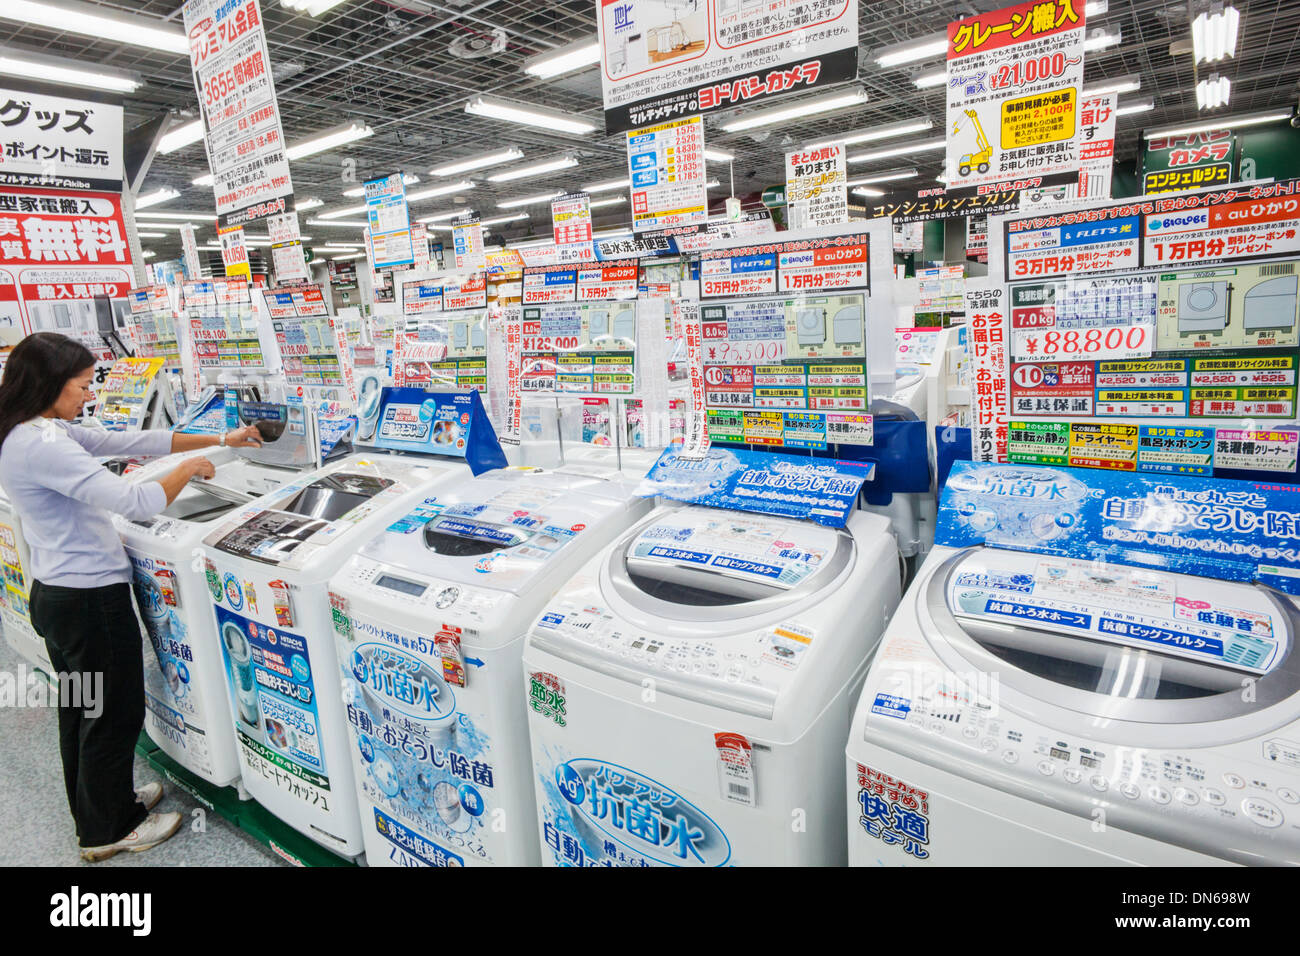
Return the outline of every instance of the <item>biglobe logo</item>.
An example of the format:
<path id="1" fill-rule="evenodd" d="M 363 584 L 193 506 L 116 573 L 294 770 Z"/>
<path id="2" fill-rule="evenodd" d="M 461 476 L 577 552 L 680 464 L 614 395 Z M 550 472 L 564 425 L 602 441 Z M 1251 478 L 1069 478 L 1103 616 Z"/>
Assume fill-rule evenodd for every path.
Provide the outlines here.
<path id="1" fill-rule="evenodd" d="M 1157 231 L 1184 228 L 1204 227 L 1208 225 L 1208 210 L 1175 216 L 1155 217 L 1148 219 L 1147 229 L 1152 232 Z"/>

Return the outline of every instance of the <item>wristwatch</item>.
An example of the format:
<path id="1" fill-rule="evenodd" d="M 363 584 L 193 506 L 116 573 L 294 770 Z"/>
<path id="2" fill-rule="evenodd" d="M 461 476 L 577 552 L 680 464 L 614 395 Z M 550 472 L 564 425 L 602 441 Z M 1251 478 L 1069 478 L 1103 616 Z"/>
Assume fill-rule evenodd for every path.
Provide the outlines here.
<path id="1" fill-rule="evenodd" d="M 224 431 L 220 437 L 219 443 L 219 447 L 226 447 L 227 435 Z"/>

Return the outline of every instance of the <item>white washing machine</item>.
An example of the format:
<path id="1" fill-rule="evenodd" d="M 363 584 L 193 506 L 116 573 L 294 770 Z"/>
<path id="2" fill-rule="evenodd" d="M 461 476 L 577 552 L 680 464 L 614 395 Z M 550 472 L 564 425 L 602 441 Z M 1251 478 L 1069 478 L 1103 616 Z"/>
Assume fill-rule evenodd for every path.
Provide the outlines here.
<path id="1" fill-rule="evenodd" d="M 145 650 L 146 732 L 161 749 L 185 768 L 219 787 L 237 784 L 240 777 L 232 719 L 228 706 L 224 665 L 202 563 L 195 560 L 202 540 L 217 519 L 292 480 L 315 460 L 303 435 L 286 430 L 260 448 L 241 449 L 217 448 L 158 459 L 131 473 L 134 481 L 156 480 L 173 469 L 183 457 L 207 457 L 215 466 L 214 479 L 192 481 L 162 513 L 151 519 L 136 522 L 116 515 L 114 521 L 133 567 L 133 589 L 146 631 Z M 259 405 L 265 412 L 288 419 L 293 408 Z M 244 420 L 253 420 L 248 403 L 241 403 Z"/>
<path id="2" fill-rule="evenodd" d="M 531 629 L 523 656 L 529 688 L 529 721 L 543 862 L 561 865 L 645 865 L 833 864 L 844 862 L 843 798 L 836 787 L 843 733 L 870 655 L 899 599 L 899 560 L 887 520 L 858 510 L 841 530 L 802 520 L 665 503 L 598 554 L 557 595 Z"/>
<path id="3" fill-rule="evenodd" d="M 525 633 L 547 600 L 593 554 L 650 509 L 650 500 L 633 497 L 628 483 L 525 468 L 499 470 L 438 487 L 367 544 L 330 581 L 330 600 L 346 623 L 334 634 L 352 743 L 351 752 L 368 864 L 374 866 L 535 865 L 539 862 L 521 659 Z"/>
<path id="4" fill-rule="evenodd" d="M 215 609 L 244 788 L 269 811 L 335 853 L 355 858 L 363 849 L 333 637 L 340 618 L 328 599 L 327 580 L 371 537 L 416 499 L 470 471 L 463 459 L 377 451 L 356 453 L 304 475 L 236 512 L 203 539 L 206 578 Z M 377 441 L 395 447 L 455 448 L 455 441 L 442 443 L 444 435 L 465 435 L 440 413 L 464 400 L 466 427 L 472 410 L 476 427 L 488 427 L 476 394 L 451 393 L 447 403 L 415 389 L 385 389 Z"/>
<path id="5" fill-rule="evenodd" d="M 30 572 L 30 553 L 23 533 L 21 520 L 6 493 L 0 488 L 0 566 L 3 570 L 4 579 L 0 595 L 0 616 L 6 641 L 20 656 L 48 675 L 52 675 L 54 670 L 44 643 L 32 626 L 28 598 L 31 582 L 28 576 Z"/>
<path id="6" fill-rule="evenodd" d="M 1004 516 L 1010 523 L 1006 547 L 935 547 L 903 599 L 867 676 L 846 746 L 849 861 L 856 865 L 1123 865 L 1300 864 L 1300 660 L 1294 650 L 1300 616 L 1294 598 L 1259 585 L 1029 551 L 1035 536 L 1051 543 L 1055 516 L 1072 514 L 1085 499 L 1068 485 L 1057 498 L 1025 492 L 1024 509 Z"/>

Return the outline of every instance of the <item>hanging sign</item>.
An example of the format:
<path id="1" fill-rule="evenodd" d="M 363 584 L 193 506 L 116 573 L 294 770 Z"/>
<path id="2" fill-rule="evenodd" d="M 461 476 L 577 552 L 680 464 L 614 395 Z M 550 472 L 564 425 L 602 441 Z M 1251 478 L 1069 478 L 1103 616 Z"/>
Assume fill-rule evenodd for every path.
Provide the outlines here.
<path id="1" fill-rule="evenodd" d="M 460 217 L 452 222 L 456 269 L 463 272 L 484 272 L 487 264 L 482 235 L 482 230 L 479 217 Z"/>
<path id="2" fill-rule="evenodd" d="M 6 78 L 0 85 L 0 128 L 3 139 L 3 153 L 0 157 L 0 186 L 28 187 L 39 186 L 69 190 L 121 191 L 123 180 L 123 108 L 120 98 L 79 89 L 74 95 L 60 87 Z"/>
<path id="3" fill-rule="evenodd" d="M 379 269 L 413 265 L 414 261 L 408 206 L 405 197 L 403 177 L 399 172 L 385 178 L 365 182 L 365 190 L 368 224 L 372 243 L 374 268 Z"/>
<path id="4" fill-rule="evenodd" d="M 1079 99 L 1083 77 L 1084 5 L 1082 0 L 1033 0 L 954 22 L 948 25 L 947 70 L 947 185 L 949 190 L 994 185 L 1024 188 L 1076 181 L 1079 168 Z"/>
<path id="5" fill-rule="evenodd" d="M 554 241 L 559 247 L 578 243 L 590 244 L 592 237 L 592 227 L 589 196 L 585 193 L 559 195 L 551 201 L 551 209 Z"/>
<path id="6" fill-rule="evenodd" d="M 1250 188 L 1228 189 L 1152 201 L 1157 212 L 1143 218 L 1144 264 L 1150 267 L 1245 258 L 1268 258 L 1300 251 L 1300 178 Z"/>
<path id="7" fill-rule="evenodd" d="M 790 0 L 780 3 L 740 3 L 733 0 L 684 0 L 680 4 L 651 0 L 599 0 L 597 9 L 606 133 L 611 134 L 662 120 L 742 106 L 761 105 L 783 93 L 808 90 L 855 79 L 858 71 L 858 0 Z"/>
<path id="8" fill-rule="evenodd" d="M 199 261 L 194 225 L 190 223 L 184 223 L 179 230 L 181 239 L 184 259 L 184 268 L 188 278 L 197 279 L 202 277 L 202 272 Z"/>
<path id="9" fill-rule="evenodd" d="M 704 144 L 703 120 L 697 116 L 630 131 L 626 134 L 634 232 L 658 230 L 705 223 L 708 217 L 707 178 Z"/>
<path id="10" fill-rule="evenodd" d="M 222 226 L 236 226 L 286 212 L 293 190 L 261 13 L 258 0 L 187 0 L 183 8 L 184 26 L 189 37 L 191 65 L 206 132 L 205 140 L 217 214 Z"/>
<path id="11" fill-rule="evenodd" d="M 846 150 L 842 142 L 809 149 L 798 150 L 786 153 L 786 188 L 788 227 L 795 230 L 825 225 L 832 225 L 848 221 Z"/>
<path id="12" fill-rule="evenodd" d="M 242 226 L 218 229 L 220 242 L 222 247 L 222 257 L 226 276 L 241 276 L 251 281 L 251 269 Z"/>
<path id="13" fill-rule="evenodd" d="M 1220 186 L 1225 186 L 1236 179 L 1237 139 L 1231 129 L 1214 129 L 1195 133 L 1158 137 L 1146 141 L 1142 160 L 1143 192 L 1148 195 Z"/>
<path id="14" fill-rule="evenodd" d="M 297 213 L 292 211 L 280 215 L 268 217 L 268 229 L 271 246 L 272 265 L 276 279 L 280 283 L 308 281 L 309 275 L 300 237 Z"/>

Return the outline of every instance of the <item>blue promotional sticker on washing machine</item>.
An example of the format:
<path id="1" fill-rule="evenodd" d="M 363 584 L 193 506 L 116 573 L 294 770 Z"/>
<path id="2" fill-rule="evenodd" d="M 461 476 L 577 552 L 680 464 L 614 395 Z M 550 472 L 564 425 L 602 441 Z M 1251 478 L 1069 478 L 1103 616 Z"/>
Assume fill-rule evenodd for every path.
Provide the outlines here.
<path id="1" fill-rule="evenodd" d="M 871 708 L 872 713 L 906 720 L 911 709 L 910 704 L 911 699 L 883 693 L 877 693 Z"/>
<path id="2" fill-rule="evenodd" d="M 940 501 L 935 543 L 957 548 L 980 545 L 1088 560 L 1100 560 L 1235 581 L 1256 581 L 1296 595 L 1300 590 L 1300 485 L 1196 477 L 1140 475 L 1030 465 L 955 462 Z"/>
<path id="3" fill-rule="evenodd" d="M 856 504 L 863 484 L 874 476 L 874 463 L 817 459 L 770 453 L 714 448 L 702 459 L 680 458 L 676 446 L 665 450 L 638 488 L 640 496 L 661 496 L 696 505 L 810 520 L 831 527 L 843 527 Z"/>

